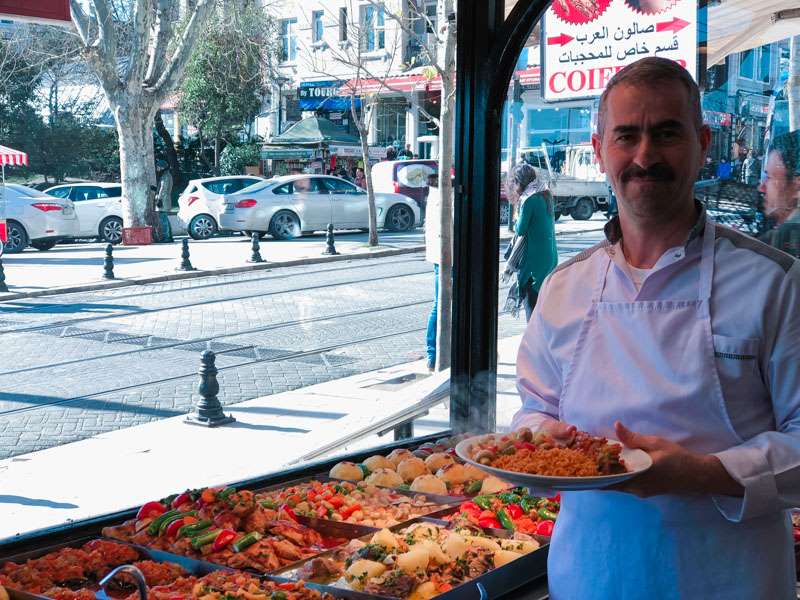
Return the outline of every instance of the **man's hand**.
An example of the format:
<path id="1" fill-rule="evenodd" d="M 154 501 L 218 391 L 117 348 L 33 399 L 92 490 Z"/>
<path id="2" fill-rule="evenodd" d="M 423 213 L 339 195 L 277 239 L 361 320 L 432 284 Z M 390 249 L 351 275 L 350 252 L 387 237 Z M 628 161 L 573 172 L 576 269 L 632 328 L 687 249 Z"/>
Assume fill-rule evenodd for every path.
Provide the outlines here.
<path id="1" fill-rule="evenodd" d="M 567 445 L 573 441 L 577 432 L 576 426 L 557 420 L 548 418 L 541 423 L 537 431 L 550 435 L 556 442 L 563 445 Z"/>
<path id="2" fill-rule="evenodd" d="M 615 427 L 618 440 L 629 448 L 638 448 L 648 453 L 654 464 L 644 473 L 606 489 L 634 494 L 640 497 L 647 497 L 665 494 L 694 494 L 742 496 L 744 492 L 742 486 L 731 477 L 717 457 L 691 452 L 678 444 L 657 436 L 639 434 L 628 429 L 621 422 L 616 422 Z"/>

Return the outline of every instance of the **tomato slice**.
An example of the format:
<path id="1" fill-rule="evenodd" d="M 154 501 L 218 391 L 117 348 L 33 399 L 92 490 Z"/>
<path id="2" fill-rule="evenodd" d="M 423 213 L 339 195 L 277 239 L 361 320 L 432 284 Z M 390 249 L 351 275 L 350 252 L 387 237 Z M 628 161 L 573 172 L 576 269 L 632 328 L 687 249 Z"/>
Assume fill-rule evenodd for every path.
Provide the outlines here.
<path id="1" fill-rule="evenodd" d="M 158 516 L 166 512 L 166 507 L 159 502 L 151 501 L 144 504 L 137 513 L 137 520 Z"/>
<path id="2" fill-rule="evenodd" d="M 213 551 L 219 551 L 223 549 L 231 543 L 236 538 L 237 534 L 235 531 L 228 529 L 222 529 L 214 540 L 213 545 Z"/>

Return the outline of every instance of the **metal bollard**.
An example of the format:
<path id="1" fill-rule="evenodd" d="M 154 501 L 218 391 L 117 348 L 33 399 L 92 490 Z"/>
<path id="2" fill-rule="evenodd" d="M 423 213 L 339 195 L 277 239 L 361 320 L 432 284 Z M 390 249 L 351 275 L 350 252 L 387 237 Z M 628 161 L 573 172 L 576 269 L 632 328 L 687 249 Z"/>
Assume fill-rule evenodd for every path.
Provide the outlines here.
<path id="1" fill-rule="evenodd" d="M 200 380 L 198 391 L 201 397 L 195 406 L 194 411 L 186 416 L 185 423 L 214 427 L 235 422 L 235 418 L 229 415 L 225 415 L 217 395 L 219 391 L 219 384 L 217 380 L 218 371 L 215 365 L 216 356 L 213 351 L 207 350 L 202 353 L 201 360 L 201 366 L 199 370 Z"/>
<path id="2" fill-rule="evenodd" d="M 192 271 L 196 270 L 191 263 L 190 260 L 189 244 L 188 239 L 184 238 L 182 241 L 181 262 L 179 266 L 176 270 L 181 271 Z"/>
<path id="3" fill-rule="evenodd" d="M 253 263 L 262 263 L 266 262 L 262 257 L 260 253 L 260 249 L 259 236 L 257 232 L 252 232 L 252 251 L 251 258 L 246 262 Z"/>
<path id="4" fill-rule="evenodd" d="M 109 243 L 106 247 L 105 252 L 104 267 L 104 271 L 103 278 L 111 280 L 115 279 L 114 269 L 113 254 L 113 246 Z"/>
<path id="5" fill-rule="evenodd" d="M 339 254 L 336 250 L 335 246 L 334 233 L 333 234 L 334 229 L 333 224 L 328 223 L 327 227 L 326 244 L 326 248 L 322 255 L 337 255 Z"/>
<path id="6" fill-rule="evenodd" d="M 2 255 L 0 252 L 0 292 L 8 292 L 9 290 L 5 282 L 5 276 L 4 269 L 2 261 Z M 0 241 L 0 248 L 2 244 Z"/>

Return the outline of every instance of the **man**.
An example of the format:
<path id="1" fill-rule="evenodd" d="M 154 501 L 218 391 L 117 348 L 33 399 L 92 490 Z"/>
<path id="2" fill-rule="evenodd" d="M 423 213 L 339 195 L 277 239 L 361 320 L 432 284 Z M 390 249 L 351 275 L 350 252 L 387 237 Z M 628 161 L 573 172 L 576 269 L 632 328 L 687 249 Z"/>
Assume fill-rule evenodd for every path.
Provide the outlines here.
<path id="1" fill-rule="evenodd" d="M 427 175 L 427 201 L 425 211 L 425 251 L 426 261 L 433 264 L 434 284 L 433 304 L 428 317 L 426 333 L 426 362 L 428 371 L 433 372 L 436 364 L 436 349 L 437 331 L 439 266 L 441 262 L 441 195 L 438 185 L 438 176 L 435 172 Z"/>
<path id="2" fill-rule="evenodd" d="M 742 182 L 748 185 L 752 185 L 754 186 L 758 184 L 759 173 L 760 169 L 760 164 L 758 160 L 754 155 L 753 151 L 749 150 L 743 164 L 742 177 Z"/>
<path id="3" fill-rule="evenodd" d="M 794 599 L 794 563 L 790 525 L 785 509 L 800 504 L 800 310 L 800 264 L 788 255 L 707 219 L 703 207 L 692 199 L 693 185 L 710 144 L 710 130 L 702 121 L 698 88 L 684 69 L 663 58 L 646 58 L 623 69 L 611 79 L 600 101 L 597 133 L 592 139 L 595 154 L 617 195 L 619 215 L 606 225 L 606 240 L 558 267 L 545 281 L 519 351 L 517 375 L 523 406 L 513 422 L 569 439 L 577 429 L 614 438 L 650 453 L 652 468 L 613 489 L 565 493 L 550 548 L 548 574 L 552 599 Z"/>
<path id="4" fill-rule="evenodd" d="M 401 159 L 412 159 L 413 157 L 413 152 L 412 152 L 410 144 L 407 144 L 404 148 L 399 151 L 398 158 Z"/>
<path id="5" fill-rule="evenodd" d="M 760 238 L 767 243 L 796 257 L 800 257 L 800 129 L 776 137 L 770 149 L 767 160 L 764 180 L 760 185 L 758 190 L 764 194 L 764 211 L 767 218 L 771 220 L 773 227 Z"/>

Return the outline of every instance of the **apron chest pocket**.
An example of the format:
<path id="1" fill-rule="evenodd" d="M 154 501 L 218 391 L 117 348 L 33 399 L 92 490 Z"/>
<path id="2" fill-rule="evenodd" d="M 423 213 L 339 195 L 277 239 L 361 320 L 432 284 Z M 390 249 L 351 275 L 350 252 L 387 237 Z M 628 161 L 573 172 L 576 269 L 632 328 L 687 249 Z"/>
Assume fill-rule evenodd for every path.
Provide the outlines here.
<path id="1" fill-rule="evenodd" d="M 741 438 L 747 439 L 757 432 L 751 430 L 753 426 L 771 419 L 771 407 L 768 394 L 761 375 L 759 360 L 759 352 L 760 340 L 752 338 L 735 338 L 713 334 L 713 340 L 716 366 L 719 376 L 727 412 L 732 425 Z"/>

